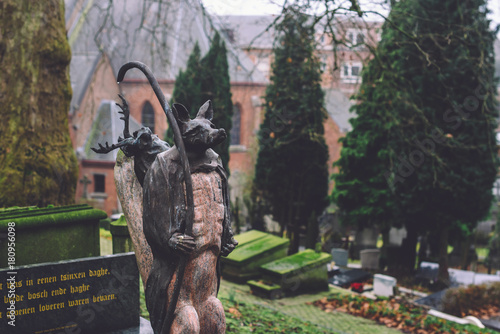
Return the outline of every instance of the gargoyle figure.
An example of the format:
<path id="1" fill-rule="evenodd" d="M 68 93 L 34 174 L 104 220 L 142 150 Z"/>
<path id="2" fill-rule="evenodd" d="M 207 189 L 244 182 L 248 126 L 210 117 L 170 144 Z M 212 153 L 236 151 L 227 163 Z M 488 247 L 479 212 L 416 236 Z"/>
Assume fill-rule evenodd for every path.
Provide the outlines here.
<path id="1" fill-rule="evenodd" d="M 105 154 L 115 149 L 120 148 L 127 157 L 134 157 L 134 171 L 142 187 L 145 174 L 155 159 L 157 154 L 170 148 L 170 145 L 166 142 L 159 139 L 157 135 L 153 134 L 151 130 L 147 127 L 143 127 L 131 135 L 129 131 L 129 121 L 130 113 L 127 101 L 125 99 L 122 95 L 119 95 L 123 105 L 116 103 L 122 110 L 118 112 L 124 115 L 120 119 L 124 120 L 124 130 L 123 132 L 124 138 L 118 137 L 118 143 L 110 146 L 107 141 L 103 147 L 99 142 L 99 149 L 91 148 L 95 153 Z"/>
<path id="2" fill-rule="evenodd" d="M 217 297 L 220 280 L 219 256 L 226 256 L 237 246 L 230 224 L 230 210 L 227 177 L 219 157 L 212 149 L 226 138 L 225 130 L 216 128 L 211 122 L 213 115 L 212 103 L 208 101 L 201 107 L 196 118 L 191 120 L 185 107 L 177 103 L 171 110 L 157 81 L 148 67 L 141 62 L 128 62 L 120 68 L 117 81 L 122 82 L 126 72 L 134 67 L 141 70 L 147 77 L 165 113 L 174 133 L 175 146 L 160 153 L 164 146 L 156 148 L 154 138 L 149 150 L 143 150 L 142 139 L 149 144 L 149 137 L 140 131 L 131 139 L 125 138 L 116 145 L 99 146 L 102 152 L 119 147 L 127 154 L 134 155 L 134 165 L 144 164 L 138 170 L 134 166 L 134 177 L 129 177 L 132 172 L 131 161 L 117 162 L 115 169 L 115 179 L 120 199 L 136 251 L 136 255 L 143 280 L 146 284 L 146 302 L 154 332 L 158 334 L 181 333 L 210 333 L 217 334 L 225 332 L 225 317 L 223 308 Z M 145 174 L 140 186 L 137 180 Z M 157 158 L 150 164 L 150 159 L 153 155 Z"/>
<path id="3" fill-rule="evenodd" d="M 230 226 L 229 200 L 226 174 L 218 156 L 211 148 L 220 143 L 227 137 L 224 129 L 216 129 L 211 122 L 213 116 L 212 103 L 208 101 L 200 109 L 195 119 L 191 120 L 185 107 L 179 104 L 174 104 L 174 115 L 178 123 L 189 161 L 193 185 L 194 203 L 194 216 L 191 236 L 184 233 L 186 221 L 185 190 L 182 180 L 182 171 L 179 161 L 179 151 L 174 147 L 167 151 L 159 154 L 146 175 L 144 182 L 143 222 L 144 232 L 153 253 L 153 266 L 146 285 L 146 301 L 153 327 L 157 333 L 211 333 L 217 334 L 225 332 L 225 321 L 224 310 L 217 296 L 220 281 L 219 256 L 227 256 L 237 245 Z M 169 319 L 166 319 L 166 308 L 170 303 L 174 290 L 174 283 L 182 256 L 188 259 L 171 327 L 171 332 L 167 331 Z"/>

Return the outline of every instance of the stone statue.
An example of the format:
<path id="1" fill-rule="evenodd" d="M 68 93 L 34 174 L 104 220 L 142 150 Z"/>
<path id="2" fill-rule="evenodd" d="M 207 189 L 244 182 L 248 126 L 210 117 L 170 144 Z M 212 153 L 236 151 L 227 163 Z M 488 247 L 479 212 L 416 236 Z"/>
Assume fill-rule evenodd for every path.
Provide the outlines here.
<path id="1" fill-rule="evenodd" d="M 149 80 L 161 104 L 174 131 L 175 146 L 171 148 L 160 145 L 151 164 L 151 155 L 139 153 L 131 145 L 140 138 L 139 133 L 129 139 L 129 144 L 121 144 L 122 149 L 126 154 L 134 156 L 134 161 L 122 161 L 119 167 L 121 171 L 135 171 L 136 179 L 123 175 L 116 178 L 118 191 L 126 217 L 128 212 L 130 216 L 129 226 L 145 287 L 147 307 L 150 313 L 151 323 L 155 333 L 225 333 L 225 317 L 223 308 L 217 297 L 220 280 L 219 257 L 228 255 L 237 245 L 231 229 L 227 177 L 219 158 L 212 148 L 227 138 L 224 129 L 216 129 L 212 123 L 213 111 L 211 102 L 207 101 L 200 109 L 196 117 L 191 120 L 185 106 L 176 104 L 170 109 L 154 77 L 144 63 L 130 62 L 121 67 L 117 80 L 121 82 L 127 70 L 134 67 L 140 69 Z M 133 194 L 124 188 L 128 185 L 137 192 L 139 188 L 137 181 L 142 185 L 142 194 Z M 115 145 L 103 147 L 99 144 L 101 152 L 118 147 L 126 138 Z M 137 199 L 143 197 L 143 206 L 126 201 L 132 198 Z M 147 248 L 141 242 L 141 238 L 147 240 Z M 142 222 L 137 218 L 142 208 Z M 137 247 L 141 255 L 137 256 Z"/>

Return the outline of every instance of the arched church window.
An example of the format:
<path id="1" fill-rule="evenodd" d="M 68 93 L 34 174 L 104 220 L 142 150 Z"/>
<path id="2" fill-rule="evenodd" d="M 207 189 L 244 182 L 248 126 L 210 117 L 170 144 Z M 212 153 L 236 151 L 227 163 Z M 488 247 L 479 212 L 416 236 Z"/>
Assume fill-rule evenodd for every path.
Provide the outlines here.
<path id="1" fill-rule="evenodd" d="M 144 127 L 149 127 L 154 134 L 155 132 L 155 115 L 154 110 L 150 102 L 146 101 L 144 105 L 142 110 L 141 123 L 142 123 Z"/>

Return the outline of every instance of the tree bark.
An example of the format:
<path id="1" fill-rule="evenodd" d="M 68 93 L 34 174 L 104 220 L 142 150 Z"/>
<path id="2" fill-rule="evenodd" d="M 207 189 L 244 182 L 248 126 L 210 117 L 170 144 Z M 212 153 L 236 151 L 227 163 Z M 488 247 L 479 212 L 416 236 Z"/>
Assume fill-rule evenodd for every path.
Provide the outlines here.
<path id="1" fill-rule="evenodd" d="M 296 254 L 299 250 L 300 242 L 300 224 L 297 222 L 293 222 L 291 234 L 290 238 L 291 240 L 289 248 L 288 255 Z"/>
<path id="2" fill-rule="evenodd" d="M 448 246 L 448 228 L 444 227 L 440 230 L 439 257 L 439 262 L 438 281 L 445 284 L 445 285 L 449 285 L 448 261 L 448 254 L 447 250 Z"/>
<path id="3" fill-rule="evenodd" d="M 402 244 L 401 249 L 401 257 L 400 255 L 401 263 L 401 268 L 411 273 L 415 270 L 416 254 L 416 247 L 418 239 L 418 234 L 416 228 L 415 229 L 411 223 L 406 226 L 407 231 L 407 235 Z"/>
<path id="4" fill-rule="evenodd" d="M 64 0 L 31 1 L 3 0 L 0 4 L 0 67 L 2 71 L 0 78 L 0 147 L 0 207 L 33 205 L 44 206 L 49 204 L 60 205 L 73 203 L 78 170 L 77 161 L 70 141 L 68 125 L 68 111 L 72 93 L 69 78 L 69 65 L 71 54 L 66 34 L 64 15 Z"/>

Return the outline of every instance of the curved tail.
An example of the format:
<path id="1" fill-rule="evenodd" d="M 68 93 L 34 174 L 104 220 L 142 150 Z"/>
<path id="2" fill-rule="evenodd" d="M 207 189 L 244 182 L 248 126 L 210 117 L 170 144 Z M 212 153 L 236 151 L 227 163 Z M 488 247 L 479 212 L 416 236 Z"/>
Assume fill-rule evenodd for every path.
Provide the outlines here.
<path id="1" fill-rule="evenodd" d="M 175 119 L 170 119 L 167 115 L 171 113 L 171 109 L 157 81 L 149 67 L 143 63 L 138 61 L 132 61 L 123 65 L 120 69 L 118 74 L 117 79 L 118 84 L 122 82 L 127 71 L 133 68 L 136 68 L 142 71 L 145 75 L 153 89 L 162 107 L 165 112 L 170 123 L 176 123 Z"/>
<path id="2" fill-rule="evenodd" d="M 182 168 L 184 173 L 184 177 L 186 189 L 186 206 L 187 210 L 186 215 L 185 234 L 192 235 L 192 225 L 194 214 L 194 205 L 192 181 L 190 170 L 189 163 L 179 127 L 171 109 L 157 81 L 149 67 L 141 62 L 134 61 L 124 64 L 120 69 L 117 78 L 118 83 L 122 82 L 126 73 L 129 69 L 136 68 L 142 71 L 145 75 L 153 89 L 160 103 L 173 130 L 174 136 L 174 142 L 179 152 Z M 174 291 L 167 309 L 167 314 L 161 330 L 162 333 L 169 333 L 171 325 L 173 321 L 174 313 L 180 291 L 180 286 L 183 279 L 187 258 L 182 258 L 180 262 L 174 287 Z"/>

